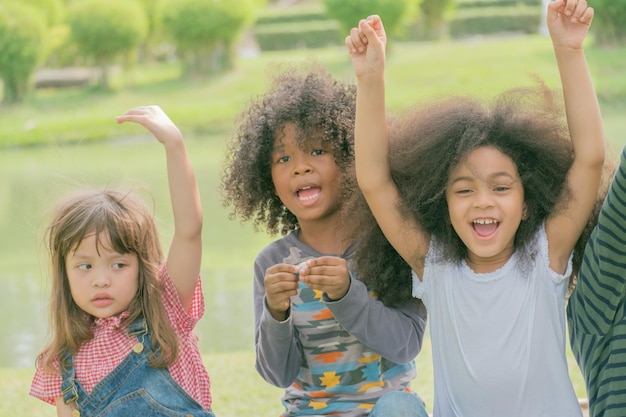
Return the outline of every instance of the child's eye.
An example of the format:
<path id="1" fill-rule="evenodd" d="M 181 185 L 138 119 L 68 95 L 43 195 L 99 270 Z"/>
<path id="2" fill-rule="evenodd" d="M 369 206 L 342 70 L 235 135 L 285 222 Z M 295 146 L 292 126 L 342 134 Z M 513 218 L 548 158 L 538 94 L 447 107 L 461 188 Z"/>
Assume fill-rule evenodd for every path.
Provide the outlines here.
<path id="1" fill-rule="evenodd" d="M 503 186 L 498 186 L 494 187 L 494 191 L 499 192 L 504 192 L 510 189 L 509 188 L 508 186 L 501 185 Z"/>
<path id="2" fill-rule="evenodd" d="M 288 156 L 282 156 L 277 158 L 277 163 L 280 163 L 278 164 L 289 162 L 291 158 Z"/>
<path id="3" fill-rule="evenodd" d="M 472 190 L 470 189 L 460 189 L 455 192 L 457 194 L 468 194 L 472 192 Z"/>
<path id="4" fill-rule="evenodd" d="M 93 267 L 89 264 L 81 264 L 77 266 L 78 269 L 83 270 L 88 270 L 92 268 Z"/>
<path id="5" fill-rule="evenodd" d="M 114 263 L 113 266 L 114 269 L 121 269 L 125 267 L 125 264 L 123 263 L 117 262 L 119 263 Z"/>
<path id="6" fill-rule="evenodd" d="M 315 149 L 317 150 L 313 150 L 311 153 L 312 156 L 318 156 L 322 155 L 326 153 L 326 151 L 321 149 Z"/>

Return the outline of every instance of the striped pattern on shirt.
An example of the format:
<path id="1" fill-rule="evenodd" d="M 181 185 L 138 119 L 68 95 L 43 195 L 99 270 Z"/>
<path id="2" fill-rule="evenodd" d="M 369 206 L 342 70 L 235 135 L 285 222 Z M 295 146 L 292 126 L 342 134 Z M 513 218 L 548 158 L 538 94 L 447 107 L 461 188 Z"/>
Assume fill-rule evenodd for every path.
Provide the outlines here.
<path id="1" fill-rule="evenodd" d="M 571 347 L 581 369 L 586 383 L 590 406 L 590 417 L 626 417 L 626 312 L 625 308 L 626 296 L 626 148 L 624 148 L 618 169 L 612 182 L 606 199 L 603 204 L 598 222 L 586 246 L 577 285 L 568 303 L 567 312 Z"/>

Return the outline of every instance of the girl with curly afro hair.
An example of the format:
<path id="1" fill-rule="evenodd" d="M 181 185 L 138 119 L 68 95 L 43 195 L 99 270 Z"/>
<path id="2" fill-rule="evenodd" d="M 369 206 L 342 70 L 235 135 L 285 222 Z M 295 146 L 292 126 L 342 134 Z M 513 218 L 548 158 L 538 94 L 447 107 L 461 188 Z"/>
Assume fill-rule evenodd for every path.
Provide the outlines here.
<path id="1" fill-rule="evenodd" d="M 241 115 L 239 132 L 230 144 L 222 183 L 225 204 L 234 206 L 233 214 L 282 236 L 261 250 L 254 263 L 254 292 L 256 369 L 267 382 L 286 389 L 283 398 L 284 416 L 317 415 L 333 415 L 349 417 L 397 415 L 427 417 L 423 401 L 409 389 L 409 383 L 416 375 L 414 358 L 420 350 L 425 328 L 425 310 L 420 300 L 410 299 L 394 308 L 388 307 L 371 295 L 366 286 L 353 273 L 352 257 L 355 249 L 341 224 L 346 218 L 343 210 L 344 204 L 357 188 L 353 171 L 353 148 L 356 86 L 338 81 L 317 64 L 305 72 L 293 67 L 277 74 L 267 92 L 253 101 Z M 381 326 L 379 321 L 394 322 L 394 326 Z"/>
<path id="2" fill-rule="evenodd" d="M 357 112 L 355 126 L 355 168 L 359 187 L 383 234 L 411 270 L 412 279 L 406 273 L 397 277 L 428 308 L 435 386 L 434 416 L 582 416 L 569 376 L 565 352 L 565 300 L 572 268 L 572 252 L 593 216 L 602 187 L 605 153 L 605 142 L 600 111 L 582 46 L 594 14 L 584 0 L 557 0 L 548 5 L 548 25 L 561 78 L 565 108 L 565 123 L 553 94 L 545 87 L 508 90 L 488 106 L 469 98 L 457 97 L 419 109 L 395 119 L 388 130 L 384 101 L 385 30 L 378 15 L 361 20 L 346 39 L 357 80 Z M 370 239 L 379 232 L 371 227 L 369 234 L 363 234 L 356 262 L 360 274 L 379 294 L 393 277 L 375 274 L 385 252 Z"/>

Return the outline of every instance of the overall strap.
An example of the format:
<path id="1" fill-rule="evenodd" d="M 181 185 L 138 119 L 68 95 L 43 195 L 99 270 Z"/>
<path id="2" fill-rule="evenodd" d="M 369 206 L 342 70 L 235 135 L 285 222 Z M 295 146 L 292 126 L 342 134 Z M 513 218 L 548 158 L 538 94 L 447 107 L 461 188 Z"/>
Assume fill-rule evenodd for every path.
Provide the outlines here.
<path id="1" fill-rule="evenodd" d="M 75 378 L 75 372 L 74 355 L 66 352 L 61 359 L 61 363 L 63 367 L 62 372 L 62 384 L 61 388 L 64 403 L 70 405 L 76 406 L 79 396 Z M 133 347 L 133 351 L 137 354 L 141 354 L 147 346 L 149 353 L 151 340 L 149 334 L 149 330 L 146 322 L 143 316 L 141 316 L 128 326 L 128 336 L 137 336 L 137 342 Z"/>
<path id="2" fill-rule="evenodd" d="M 62 384 L 61 389 L 64 403 L 67 404 L 76 403 L 79 398 L 77 388 L 75 382 L 75 378 L 74 355 L 66 354 L 61 361 L 63 367 L 62 380 Z"/>

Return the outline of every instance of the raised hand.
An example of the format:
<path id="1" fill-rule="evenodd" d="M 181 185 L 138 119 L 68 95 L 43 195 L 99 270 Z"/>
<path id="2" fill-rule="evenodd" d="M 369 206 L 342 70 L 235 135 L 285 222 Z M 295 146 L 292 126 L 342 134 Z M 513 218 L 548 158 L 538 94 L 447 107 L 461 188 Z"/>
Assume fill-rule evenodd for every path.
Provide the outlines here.
<path id="1" fill-rule="evenodd" d="M 181 132 L 160 107 L 156 105 L 150 106 L 139 106 L 131 109 L 122 115 L 115 118 L 117 123 L 132 122 L 140 124 L 153 134 L 158 141 L 164 144 L 174 141 L 183 140 Z"/>
<path id="2" fill-rule="evenodd" d="M 382 72 L 384 70 L 385 56 L 385 51 L 387 39 L 382 21 L 378 15 L 373 15 L 359 21 L 358 27 L 352 28 L 349 35 L 345 39 L 345 43 L 350 53 L 350 55 L 357 78 L 358 77 L 372 73 Z"/>
<path id="3" fill-rule="evenodd" d="M 594 16 L 594 9 L 588 5 L 586 0 L 557 0 L 548 4 L 547 23 L 550 35 L 555 47 L 561 47 L 573 49 L 581 49 L 584 40 L 587 34 Z"/>

